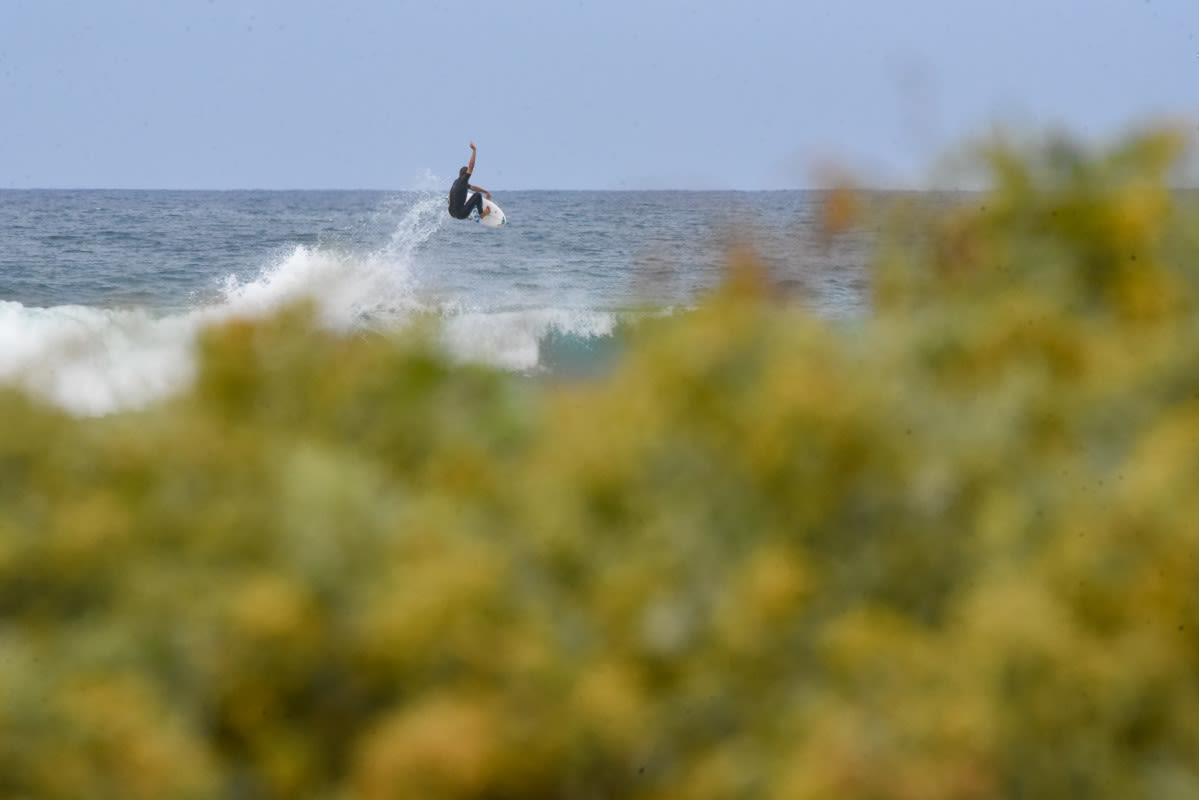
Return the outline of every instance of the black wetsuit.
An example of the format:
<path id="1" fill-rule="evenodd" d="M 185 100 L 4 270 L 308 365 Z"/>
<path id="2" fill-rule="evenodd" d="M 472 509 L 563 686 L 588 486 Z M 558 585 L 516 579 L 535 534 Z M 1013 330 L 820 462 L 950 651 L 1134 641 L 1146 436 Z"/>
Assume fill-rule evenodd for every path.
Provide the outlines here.
<path id="1" fill-rule="evenodd" d="M 483 196 L 479 193 L 472 194 L 468 202 L 467 197 L 471 173 L 467 173 L 455 180 L 450 190 L 448 200 L 449 212 L 452 217 L 459 219 L 465 219 L 469 216 L 472 209 L 477 210 L 481 215 L 483 206 Z"/>

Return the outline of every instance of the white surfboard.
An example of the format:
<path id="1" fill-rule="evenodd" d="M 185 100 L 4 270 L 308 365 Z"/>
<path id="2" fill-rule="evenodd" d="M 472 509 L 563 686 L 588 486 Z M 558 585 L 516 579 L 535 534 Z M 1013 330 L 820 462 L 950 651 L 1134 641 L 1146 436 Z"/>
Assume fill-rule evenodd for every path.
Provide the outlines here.
<path id="1" fill-rule="evenodd" d="M 472 217 L 482 225 L 490 227 L 497 227 L 507 223 L 506 216 L 500 207 L 491 200 L 483 197 L 483 207 L 491 210 L 486 216 L 479 216 L 477 212 L 472 211 Z"/>

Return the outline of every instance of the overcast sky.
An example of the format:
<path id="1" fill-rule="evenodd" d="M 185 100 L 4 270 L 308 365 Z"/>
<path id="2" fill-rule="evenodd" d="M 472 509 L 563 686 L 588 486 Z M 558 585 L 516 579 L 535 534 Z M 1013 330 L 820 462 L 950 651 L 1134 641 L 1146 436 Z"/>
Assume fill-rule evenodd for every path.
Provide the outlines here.
<path id="1" fill-rule="evenodd" d="M 606 0 L 511 0 L 473 3 L 420 0 L 0 0 L 0 187 L 139 188 L 434 188 L 448 183 L 469 157 L 468 140 L 480 147 L 474 182 L 495 191 L 522 189 L 716 188 L 768 189 L 810 186 L 824 163 L 843 164 L 878 182 L 922 182 L 936 156 L 998 124 L 1023 131 L 1061 129 L 1102 142 L 1159 117 L 1199 120 L 1199 0 Z"/>

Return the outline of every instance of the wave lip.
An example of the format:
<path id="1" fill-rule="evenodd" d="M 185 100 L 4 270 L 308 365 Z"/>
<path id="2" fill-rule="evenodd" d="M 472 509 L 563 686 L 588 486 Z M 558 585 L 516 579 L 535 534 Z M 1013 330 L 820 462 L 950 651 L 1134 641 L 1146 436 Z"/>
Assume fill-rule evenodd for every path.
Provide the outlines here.
<path id="1" fill-rule="evenodd" d="M 442 341 L 450 356 L 461 361 L 480 363 L 512 371 L 529 372 L 546 369 L 543 356 L 547 342 L 563 337 L 571 337 L 577 340 L 591 340 L 612 337 L 619 320 L 614 312 L 580 309 L 541 308 L 537 309 L 489 311 L 465 311 L 443 317 Z"/>

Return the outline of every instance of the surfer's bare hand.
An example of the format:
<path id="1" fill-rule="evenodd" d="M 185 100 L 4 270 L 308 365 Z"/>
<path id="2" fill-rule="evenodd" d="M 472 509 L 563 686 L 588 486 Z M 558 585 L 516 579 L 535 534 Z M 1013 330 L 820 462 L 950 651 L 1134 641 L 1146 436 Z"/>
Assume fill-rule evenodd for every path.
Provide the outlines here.
<path id="1" fill-rule="evenodd" d="M 469 144 L 471 150 L 476 150 L 476 147 L 472 140 Z"/>

